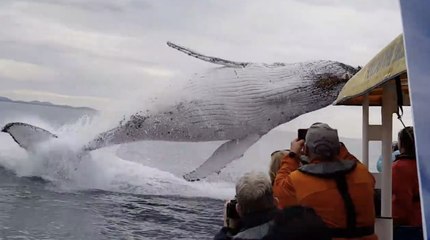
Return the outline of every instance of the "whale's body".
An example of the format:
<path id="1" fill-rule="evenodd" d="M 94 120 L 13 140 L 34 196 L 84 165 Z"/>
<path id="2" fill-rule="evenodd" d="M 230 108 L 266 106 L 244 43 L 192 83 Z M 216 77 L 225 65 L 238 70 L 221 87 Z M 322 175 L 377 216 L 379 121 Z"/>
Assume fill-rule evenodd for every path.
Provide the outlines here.
<path id="1" fill-rule="evenodd" d="M 272 129 L 301 115 L 329 105 L 337 95 L 337 89 L 320 89 L 315 83 L 316 71 L 323 66 L 342 69 L 335 62 L 325 61 L 303 64 L 294 64 L 272 67 L 254 64 L 241 69 L 229 68 L 218 68 L 204 74 L 195 76 L 184 89 L 189 98 L 184 97 L 181 101 L 169 108 L 159 109 L 155 112 L 145 111 L 134 114 L 129 120 L 116 128 L 102 134 L 87 146 L 91 149 L 96 149 L 106 145 L 143 140 L 159 140 L 192 142 L 241 139 L 252 133 L 263 135 Z"/>
<path id="2" fill-rule="evenodd" d="M 168 107 L 154 111 L 142 111 L 133 115 L 126 121 L 122 121 L 118 126 L 99 135 L 92 141 L 85 145 L 84 150 L 89 151 L 112 145 L 137 141 L 154 140 L 190 142 L 215 141 L 228 141 L 219 147 L 207 161 L 194 171 L 184 176 L 188 180 L 197 180 L 204 177 L 213 172 L 221 170 L 226 164 L 242 156 L 246 150 L 260 138 L 272 129 L 301 115 L 327 106 L 335 100 L 339 92 L 348 79 L 357 72 L 354 68 L 339 62 L 325 60 L 290 64 L 273 64 L 239 63 L 205 56 L 179 46 L 169 43 L 169 45 L 188 54 L 209 62 L 224 65 L 203 73 L 194 75 L 187 83 L 182 91 L 182 97 L 178 99 L 172 99 L 172 104 Z M 2 130 L 10 133 L 16 140 L 20 136 L 14 136 L 13 123 L 8 125 Z M 26 124 L 15 125 L 22 130 Z"/>

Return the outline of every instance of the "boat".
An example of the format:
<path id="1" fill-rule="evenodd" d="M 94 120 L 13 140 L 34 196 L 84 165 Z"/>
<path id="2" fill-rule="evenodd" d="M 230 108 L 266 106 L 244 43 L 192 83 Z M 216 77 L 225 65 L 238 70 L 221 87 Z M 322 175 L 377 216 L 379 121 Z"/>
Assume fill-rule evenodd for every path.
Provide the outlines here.
<path id="1" fill-rule="evenodd" d="M 380 141 L 383 160 L 381 173 L 372 173 L 376 181 L 376 189 L 380 189 L 381 193 L 380 212 L 377 216 L 375 224 L 375 232 L 379 239 L 388 240 L 393 240 L 392 198 L 392 177 L 391 166 L 392 162 L 391 158 L 392 150 L 393 114 L 397 114 L 400 121 L 403 110 L 403 106 L 411 106 L 410 102 L 405 52 L 404 47 L 403 34 L 400 34 L 385 47 L 375 56 L 358 72 L 349 80 L 340 92 L 333 105 L 361 106 L 362 110 L 362 158 L 363 164 L 369 168 L 369 141 Z M 377 106 L 381 108 L 381 124 L 369 124 L 369 108 Z"/>

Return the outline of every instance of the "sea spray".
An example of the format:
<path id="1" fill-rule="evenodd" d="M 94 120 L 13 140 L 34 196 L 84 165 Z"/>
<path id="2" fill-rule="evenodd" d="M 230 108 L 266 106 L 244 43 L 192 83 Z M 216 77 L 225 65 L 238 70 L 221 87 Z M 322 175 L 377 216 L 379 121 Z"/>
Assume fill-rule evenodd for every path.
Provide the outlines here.
<path id="1" fill-rule="evenodd" d="M 28 152 L 17 146 L 9 136 L 5 134 L 1 136 L 0 141 L 1 146 L 0 165 L 7 169 L 13 171 L 18 177 L 39 177 L 50 182 L 47 186 L 51 191 L 86 191 L 99 190 L 134 194 L 155 195 L 174 195 L 188 197 L 207 197 L 219 199 L 227 199 L 234 196 L 234 183 L 221 181 L 209 182 L 204 181 L 193 183 L 188 182 L 178 175 L 152 167 L 145 166 L 141 163 L 129 161 L 119 158 L 116 154 L 118 146 L 109 147 L 86 154 L 81 154 L 83 144 L 92 137 L 91 129 L 97 128 L 97 122 L 85 115 L 73 124 L 66 124 L 59 128 L 55 128 L 46 123 L 31 121 L 42 125 L 60 137 L 38 144 L 34 150 Z M 170 159 L 172 165 L 176 159 Z"/>

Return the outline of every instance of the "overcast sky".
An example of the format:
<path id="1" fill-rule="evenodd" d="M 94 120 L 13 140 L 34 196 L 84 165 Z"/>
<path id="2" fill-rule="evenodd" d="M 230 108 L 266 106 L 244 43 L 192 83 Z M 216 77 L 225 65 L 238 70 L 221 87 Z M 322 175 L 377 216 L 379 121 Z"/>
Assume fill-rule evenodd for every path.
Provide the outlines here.
<path id="1" fill-rule="evenodd" d="M 1 83 L 0 95 L 19 100 L 37 100 L 76 106 L 88 106 L 103 110 L 110 109 L 115 104 L 138 106 L 135 96 L 160 95 L 166 94 L 171 82 L 179 82 L 194 73 L 204 71 L 216 66 L 187 56 L 167 46 L 166 42 L 171 41 L 206 54 L 237 61 L 264 62 L 268 63 L 279 62 L 287 63 L 323 59 L 339 61 L 353 66 L 364 65 L 378 52 L 402 32 L 401 16 L 398 0 L 363 1 L 327 0 L 232 1 L 222 0 L 206 1 L 190 0 L 174 1 L 100 0 L 22 0 L 1 0 L 0 5 L 0 78 Z M 361 111 L 354 110 L 360 116 Z"/>

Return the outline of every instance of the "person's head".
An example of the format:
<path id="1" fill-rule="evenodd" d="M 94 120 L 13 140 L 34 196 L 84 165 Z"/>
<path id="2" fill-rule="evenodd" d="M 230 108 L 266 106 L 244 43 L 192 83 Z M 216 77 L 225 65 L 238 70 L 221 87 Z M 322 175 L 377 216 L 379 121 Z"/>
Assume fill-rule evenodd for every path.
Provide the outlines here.
<path id="1" fill-rule="evenodd" d="M 309 158 L 311 160 L 317 158 L 324 161 L 332 160 L 336 158 L 340 151 L 340 143 L 338 135 L 337 130 L 332 128 L 327 124 L 323 123 L 314 123 L 308 130 L 305 139 L 305 153 Z"/>
<path id="2" fill-rule="evenodd" d="M 276 207 L 276 203 L 273 194 L 272 189 L 272 185 L 269 178 L 266 173 L 258 172 L 248 172 L 241 177 L 238 181 L 236 185 L 236 196 L 237 202 L 236 209 L 240 217 L 253 213 L 271 209 Z"/>
<path id="3" fill-rule="evenodd" d="M 282 159 L 288 154 L 288 151 L 286 150 L 276 150 L 278 151 L 274 151 L 271 155 L 271 160 L 269 168 L 269 175 L 271 180 L 272 186 L 273 184 L 278 170 L 279 170 L 281 163 Z"/>
<path id="4" fill-rule="evenodd" d="M 265 238 L 262 239 L 269 240 L 282 240 L 286 239 L 291 240 L 331 240 L 330 234 L 328 228 L 320 217 L 316 213 L 312 208 L 305 207 L 301 206 L 293 206 L 281 210 L 275 217 L 273 226 L 269 230 L 269 232 Z"/>
<path id="5" fill-rule="evenodd" d="M 415 156 L 415 149 L 414 134 L 413 127 L 409 126 L 404 128 L 398 133 L 398 144 L 399 150 L 401 154 L 406 154 L 410 155 Z"/>

